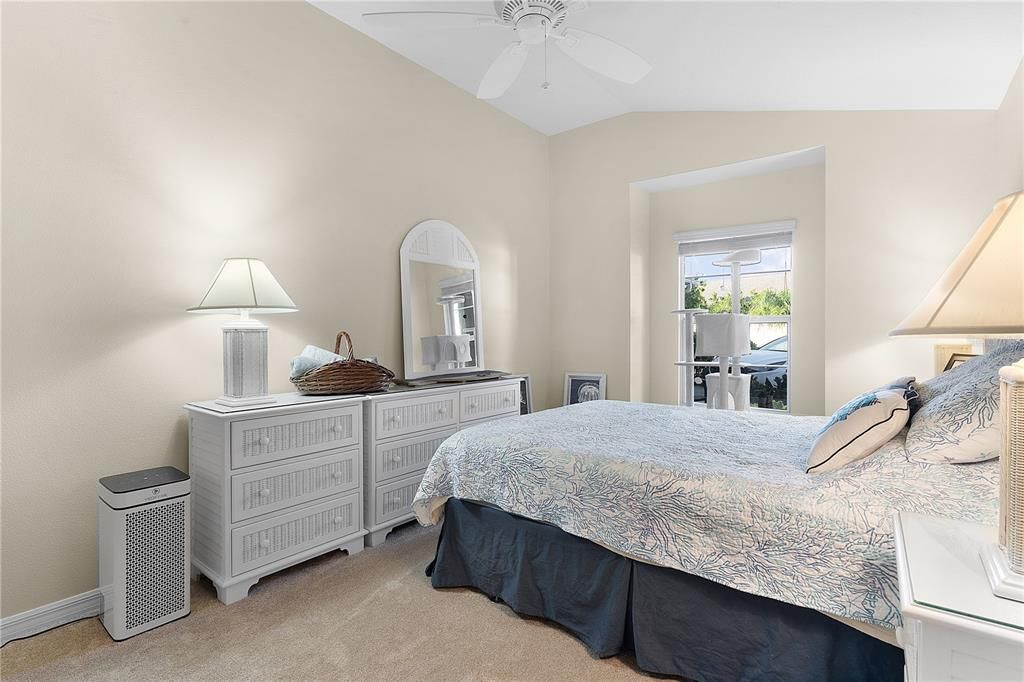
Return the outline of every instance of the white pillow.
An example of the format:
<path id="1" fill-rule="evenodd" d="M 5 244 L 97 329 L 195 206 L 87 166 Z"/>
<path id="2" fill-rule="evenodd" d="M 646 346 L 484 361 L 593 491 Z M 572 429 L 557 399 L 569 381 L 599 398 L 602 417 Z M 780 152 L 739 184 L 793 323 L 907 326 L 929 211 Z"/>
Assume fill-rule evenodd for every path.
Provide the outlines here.
<path id="1" fill-rule="evenodd" d="M 818 473 L 837 470 L 850 463 L 868 456 L 899 433 L 908 422 L 910 409 L 908 401 L 913 392 L 902 388 L 898 389 L 882 388 L 860 395 L 838 409 L 831 419 L 819 432 L 808 458 L 806 473 Z"/>
<path id="2" fill-rule="evenodd" d="M 1000 367 L 1011 364 L 1024 356 L 1024 341 L 1007 341 L 992 352 L 970 360 L 919 385 L 922 406 L 911 422 L 906 441 L 906 450 L 911 460 L 932 463 L 967 463 L 984 461 L 998 457 L 1001 440 L 998 415 L 999 387 L 998 371 Z"/>

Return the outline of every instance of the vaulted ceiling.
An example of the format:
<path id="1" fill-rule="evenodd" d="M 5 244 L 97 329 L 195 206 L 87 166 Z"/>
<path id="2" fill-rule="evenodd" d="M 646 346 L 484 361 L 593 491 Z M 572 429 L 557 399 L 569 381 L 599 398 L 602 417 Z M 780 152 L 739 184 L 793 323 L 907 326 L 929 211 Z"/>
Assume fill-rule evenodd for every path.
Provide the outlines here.
<path id="1" fill-rule="evenodd" d="M 1024 2 L 1012 0 L 1000 2 L 689 2 L 567 1 L 569 15 L 566 24 L 613 39 L 644 57 L 654 68 L 641 82 L 629 86 L 592 73 L 549 45 L 547 52 L 550 89 L 544 90 L 544 49 L 535 45 L 519 79 L 493 105 L 545 134 L 553 134 L 624 113 L 638 111 L 898 110 L 905 109 L 997 109 L 1024 51 Z M 516 37 L 512 28 L 497 26 L 433 30 L 396 29 L 368 25 L 361 15 L 364 11 L 437 10 L 494 14 L 501 1 L 419 2 L 311 0 L 317 7 L 473 94 L 492 60 Z"/>

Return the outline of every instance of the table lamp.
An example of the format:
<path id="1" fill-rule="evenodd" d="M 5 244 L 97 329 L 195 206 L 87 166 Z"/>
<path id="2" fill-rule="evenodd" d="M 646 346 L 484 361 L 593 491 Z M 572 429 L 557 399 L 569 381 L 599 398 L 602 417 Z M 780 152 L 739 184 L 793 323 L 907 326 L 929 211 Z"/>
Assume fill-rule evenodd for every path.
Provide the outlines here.
<path id="1" fill-rule="evenodd" d="M 1024 337 L 1024 191 L 1001 198 L 979 229 L 919 306 L 889 334 L 1019 338 Z M 1000 500 L 998 542 L 983 548 L 981 556 L 993 593 L 998 596 L 1024 602 L 1024 364 L 1023 360 L 1000 370 Z"/>
<path id="2" fill-rule="evenodd" d="M 262 260 L 253 258 L 229 258 L 224 260 L 213 281 L 199 305 L 189 308 L 187 312 L 214 313 L 236 313 L 240 316 L 223 325 L 223 352 L 224 394 L 215 402 L 230 406 L 244 406 L 274 402 L 268 393 L 267 358 L 268 329 L 262 322 L 250 318 L 250 313 L 261 314 L 295 312 L 297 307 L 273 276 Z"/>

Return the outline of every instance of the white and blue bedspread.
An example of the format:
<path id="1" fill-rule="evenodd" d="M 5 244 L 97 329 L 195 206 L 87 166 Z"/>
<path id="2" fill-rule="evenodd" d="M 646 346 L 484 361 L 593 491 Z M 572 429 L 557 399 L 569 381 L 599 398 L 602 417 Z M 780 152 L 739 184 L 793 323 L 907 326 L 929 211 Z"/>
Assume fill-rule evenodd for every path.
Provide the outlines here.
<path id="1" fill-rule="evenodd" d="M 997 522 L 997 463 L 959 465 L 914 463 L 907 459 L 901 435 L 868 458 L 832 473 L 804 474 L 805 459 L 817 432 L 826 420 L 821 417 L 792 417 L 753 412 L 741 413 L 638 403 L 595 401 L 469 428 L 452 436 L 440 447 L 430 463 L 413 505 L 421 524 L 439 523 L 445 501 L 451 497 L 482 502 L 512 513 L 548 523 L 634 559 L 685 571 L 739 590 L 890 628 L 900 624 L 892 516 L 895 510 L 909 510 L 991 524 Z"/>

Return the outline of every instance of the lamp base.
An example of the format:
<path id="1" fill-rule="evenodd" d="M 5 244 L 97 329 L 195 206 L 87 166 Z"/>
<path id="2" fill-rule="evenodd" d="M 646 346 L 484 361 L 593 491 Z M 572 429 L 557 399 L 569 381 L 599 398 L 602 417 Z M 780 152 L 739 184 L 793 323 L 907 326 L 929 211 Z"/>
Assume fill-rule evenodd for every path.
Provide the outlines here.
<path id="1" fill-rule="evenodd" d="M 223 357 L 224 385 L 223 395 L 215 402 L 235 407 L 273 402 L 269 396 L 267 364 L 268 346 L 268 329 L 261 322 L 243 317 L 223 325 Z"/>
<path id="2" fill-rule="evenodd" d="M 1016 573 L 1011 570 L 1004 548 L 994 543 L 983 547 L 979 553 L 992 590 L 996 596 L 1024 603 L 1024 574 Z"/>
<path id="3" fill-rule="evenodd" d="M 237 398 L 224 395 L 214 400 L 215 403 L 232 407 L 241 407 L 266 404 L 275 403 L 276 399 L 268 395 Z"/>

